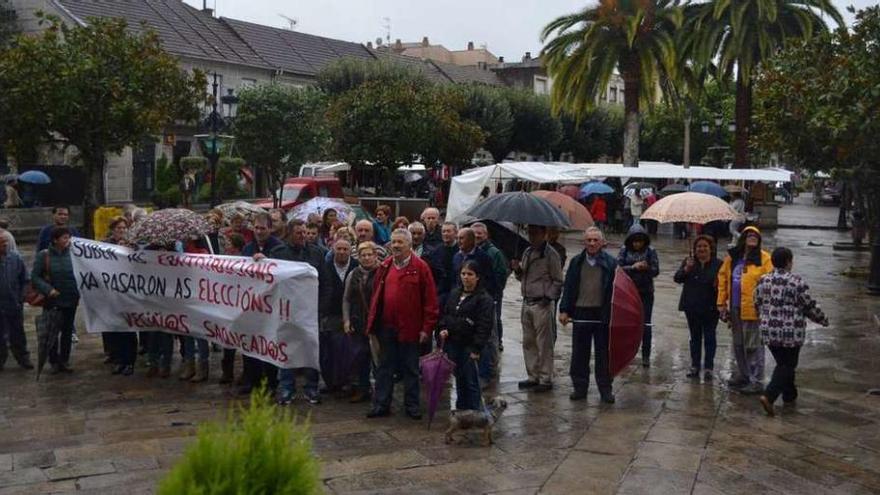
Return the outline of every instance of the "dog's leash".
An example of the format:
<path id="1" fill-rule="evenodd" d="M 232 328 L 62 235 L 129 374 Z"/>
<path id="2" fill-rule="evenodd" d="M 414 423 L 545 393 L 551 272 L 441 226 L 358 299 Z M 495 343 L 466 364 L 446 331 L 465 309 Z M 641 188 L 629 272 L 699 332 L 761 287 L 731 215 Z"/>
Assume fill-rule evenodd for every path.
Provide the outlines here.
<path id="1" fill-rule="evenodd" d="M 480 409 L 484 414 L 490 414 L 490 412 L 485 404 L 482 392 L 482 388 L 480 380 L 479 369 L 476 359 L 471 359 L 468 355 L 468 357 L 473 364 L 475 368 L 476 374 L 476 380 L 478 388 L 479 401 Z"/>

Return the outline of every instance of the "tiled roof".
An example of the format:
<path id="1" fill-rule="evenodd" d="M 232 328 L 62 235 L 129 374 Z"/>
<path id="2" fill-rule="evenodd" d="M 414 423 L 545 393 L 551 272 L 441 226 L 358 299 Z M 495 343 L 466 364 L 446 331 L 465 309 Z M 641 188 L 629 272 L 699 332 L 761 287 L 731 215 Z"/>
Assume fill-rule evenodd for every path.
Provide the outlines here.
<path id="1" fill-rule="evenodd" d="M 221 19 L 252 48 L 276 67 L 289 71 L 307 75 L 315 75 L 328 64 L 338 59 L 347 57 L 373 59 L 373 54 L 365 47 L 357 43 L 338 40 L 226 18 Z"/>
<path id="2" fill-rule="evenodd" d="M 446 75 L 430 62 L 418 58 L 401 55 L 384 51 L 380 51 L 372 50 L 371 52 L 375 58 L 388 60 L 395 64 L 405 66 L 423 74 L 431 82 L 442 84 L 448 84 L 452 81 Z"/>
<path id="3" fill-rule="evenodd" d="M 229 26 L 208 14 L 177 0 L 55 0 L 65 9 L 81 21 L 85 22 L 90 17 L 113 18 L 124 18 L 132 30 L 140 32 L 142 23 L 157 32 L 164 48 L 174 55 L 259 67 L 270 67 L 269 63 L 244 42 Z"/>
<path id="4" fill-rule="evenodd" d="M 473 66 L 464 66 L 434 61 L 430 61 L 454 83 L 459 84 L 477 83 L 481 84 L 502 86 L 504 84 L 495 73 L 489 70 Z"/>

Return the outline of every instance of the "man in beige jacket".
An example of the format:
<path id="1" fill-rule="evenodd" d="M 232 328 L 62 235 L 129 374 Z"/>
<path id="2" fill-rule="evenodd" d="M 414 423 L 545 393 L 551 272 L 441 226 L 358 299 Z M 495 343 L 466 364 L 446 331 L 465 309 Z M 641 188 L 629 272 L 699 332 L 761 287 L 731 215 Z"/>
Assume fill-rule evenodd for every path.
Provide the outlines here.
<path id="1" fill-rule="evenodd" d="M 552 332 L 553 306 L 554 302 L 559 299 L 563 282 L 563 276 L 559 255 L 546 241 L 546 228 L 542 226 L 530 225 L 528 232 L 531 246 L 523 253 L 522 260 L 513 260 L 512 264 L 516 278 L 522 282 L 523 305 L 521 315 L 523 338 L 523 351 L 528 378 L 518 383 L 519 389 L 530 389 L 536 392 L 544 392 L 552 390 L 554 341 Z"/>

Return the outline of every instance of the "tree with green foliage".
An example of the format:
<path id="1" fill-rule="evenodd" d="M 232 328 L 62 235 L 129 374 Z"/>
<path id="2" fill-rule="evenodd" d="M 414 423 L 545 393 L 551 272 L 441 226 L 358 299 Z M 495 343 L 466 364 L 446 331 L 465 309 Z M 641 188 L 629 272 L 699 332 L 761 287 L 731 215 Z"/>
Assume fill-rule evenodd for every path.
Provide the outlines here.
<path id="1" fill-rule="evenodd" d="M 554 112 L 570 112 L 578 121 L 590 109 L 594 107 L 599 96 L 605 92 L 609 81 L 615 71 L 619 71 L 624 83 L 625 128 L 623 150 L 623 165 L 637 167 L 639 156 L 640 105 L 656 100 L 657 81 L 662 66 L 668 74 L 675 74 L 675 46 L 673 33 L 681 24 L 683 16 L 678 0 L 599 0 L 598 5 L 592 5 L 581 11 L 557 18 L 543 29 L 541 39 L 545 44 L 542 53 L 549 75 L 554 78 L 552 96 Z"/>
<path id="2" fill-rule="evenodd" d="M 343 58 L 328 65 L 317 74 L 317 86 L 327 95 L 333 97 L 354 89 L 367 82 L 376 81 L 387 83 L 409 82 L 418 85 L 427 85 L 428 81 L 421 69 L 408 65 L 403 65 L 390 59 L 373 60 L 356 58 Z"/>
<path id="3" fill-rule="evenodd" d="M 86 233 L 92 233 L 92 214 L 104 201 L 104 172 L 107 154 L 122 153 L 125 148 L 138 146 L 147 137 L 158 135 L 166 125 L 177 120 L 194 120 L 198 115 L 199 104 L 204 101 L 205 76 L 199 72 L 189 74 L 180 69 L 177 59 L 164 51 L 155 32 L 144 30 L 136 33 L 128 30 L 125 20 L 90 18 L 86 26 L 67 26 L 54 19 L 46 30 L 38 36 L 20 37 L 14 47 L 0 53 L 0 121 L 2 137 L 20 164 L 27 164 L 28 152 L 35 142 L 50 142 L 54 137 L 77 149 L 79 161 L 85 169 L 86 183 L 84 202 Z"/>
<path id="4" fill-rule="evenodd" d="M 562 126 L 558 118 L 553 115 L 550 99 L 543 95 L 537 95 L 529 91 L 518 89 L 504 89 L 504 93 L 510 106 L 513 119 L 513 126 L 507 150 L 499 151 L 502 161 L 512 150 L 537 155 L 545 155 L 549 160 L 553 148 L 562 140 Z"/>
<path id="5" fill-rule="evenodd" d="M 840 26 L 844 25 L 841 15 L 829 0 L 714 0 L 707 3 L 693 4 L 686 9 L 686 23 L 683 44 L 698 64 L 708 66 L 715 63 L 721 80 L 732 78 L 735 70 L 736 104 L 735 120 L 734 167 L 749 168 L 749 138 L 751 130 L 753 80 L 761 64 L 783 48 L 809 39 L 816 33 L 828 30 L 823 16 L 828 16 Z"/>
<path id="6" fill-rule="evenodd" d="M 619 159 L 622 149 L 623 123 L 623 113 L 618 107 L 598 106 L 585 114 L 579 122 L 567 114 L 562 114 L 560 118 L 562 130 L 562 139 L 553 147 L 553 155 L 558 158 L 564 153 L 570 153 L 574 161 L 580 163 L 597 162 L 601 157 Z"/>
<path id="7" fill-rule="evenodd" d="M 157 492 L 161 495 L 200 494 L 253 494 L 308 495 L 321 493 L 320 464 L 312 449 L 312 444 L 307 424 L 297 420 L 288 410 L 275 406 L 269 394 L 263 389 L 251 395 L 249 406 L 237 405 L 225 423 L 210 423 L 200 426 L 195 442 L 187 449 L 182 458 L 159 484 Z"/>
<path id="8" fill-rule="evenodd" d="M 241 92 L 235 126 L 236 142 L 238 150 L 248 163 L 266 175 L 276 206 L 280 200 L 278 193 L 288 175 L 295 174 L 301 164 L 320 157 L 329 142 L 329 134 L 323 120 L 328 101 L 322 92 L 314 88 L 294 88 L 271 83 L 246 89 Z"/>
<path id="9" fill-rule="evenodd" d="M 473 85 L 451 86 L 449 90 L 463 96 L 463 104 L 459 112 L 461 118 L 476 123 L 484 133 L 485 139 L 484 148 L 492 154 L 496 162 L 501 162 L 509 151 L 509 145 L 514 125 L 514 120 L 510 105 L 505 95 L 505 89 L 475 84 Z"/>
<path id="10" fill-rule="evenodd" d="M 477 123 L 462 117 L 467 104 L 464 96 L 454 92 L 447 91 L 440 87 L 429 87 L 422 90 L 420 95 L 423 102 L 421 110 L 427 125 L 419 153 L 427 167 L 443 164 L 458 166 L 469 166 L 475 153 L 485 142 L 485 133 Z"/>

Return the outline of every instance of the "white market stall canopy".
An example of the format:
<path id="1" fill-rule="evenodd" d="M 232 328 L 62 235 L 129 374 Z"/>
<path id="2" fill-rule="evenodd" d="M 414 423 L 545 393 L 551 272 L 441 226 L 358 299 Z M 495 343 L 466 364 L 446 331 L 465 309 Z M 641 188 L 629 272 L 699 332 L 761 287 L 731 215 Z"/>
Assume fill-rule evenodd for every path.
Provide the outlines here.
<path id="1" fill-rule="evenodd" d="M 621 178 L 624 183 L 632 179 L 684 179 L 697 180 L 786 182 L 790 181 L 791 172 L 783 169 L 775 168 L 749 169 L 723 169 L 701 166 L 692 166 L 688 168 L 664 162 L 640 162 L 639 167 L 624 167 L 620 164 L 595 164 L 587 163 L 577 164 L 557 162 L 508 162 L 477 168 L 453 178 L 449 198 L 446 218 L 454 220 L 477 202 L 480 194 L 485 187 L 513 179 L 538 183 L 578 184 L 584 182 L 612 177 Z M 490 187 L 490 191 L 494 192 L 494 187 Z"/>

